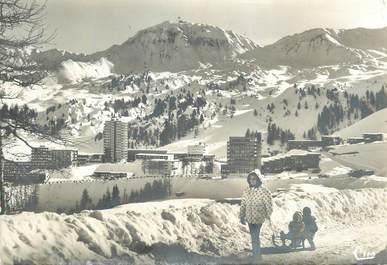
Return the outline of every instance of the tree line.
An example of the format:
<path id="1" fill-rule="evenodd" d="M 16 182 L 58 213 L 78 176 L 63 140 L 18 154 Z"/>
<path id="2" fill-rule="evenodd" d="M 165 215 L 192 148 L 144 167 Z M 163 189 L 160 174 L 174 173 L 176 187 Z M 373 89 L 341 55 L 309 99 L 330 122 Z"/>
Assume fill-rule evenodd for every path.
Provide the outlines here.
<path id="1" fill-rule="evenodd" d="M 101 198 L 95 203 L 90 196 L 89 191 L 86 189 L 83 190 L 80 200 L 76 202 L 74 207 L 68 211 L 69 214 L 76 213 L 80 212 L 84 210 L 94 210 L 109 209 L 122 204 L 141 202 L 151 201 L 153 200 L 164 199 L 170 196 L 171 188 L 171 184 L 169 179 L 165 179 L 161 180 L 155 180 L 151 183 L 149 182 L 144 185 L 144 187 L 137 190 L 133 190 L 129 194 L 125 188 L 122 192 L 117 185 L 113 185 L 112 191 L 108 188 Z M 65 209 L 58 208 L 57 211 L 59 213 L 65 212 Z"/>

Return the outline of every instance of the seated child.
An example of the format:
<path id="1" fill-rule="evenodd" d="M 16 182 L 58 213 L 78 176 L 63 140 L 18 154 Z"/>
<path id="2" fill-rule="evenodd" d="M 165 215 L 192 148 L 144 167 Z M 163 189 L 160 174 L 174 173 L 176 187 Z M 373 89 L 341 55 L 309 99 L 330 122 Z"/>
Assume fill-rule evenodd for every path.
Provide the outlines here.
<path id="1" fill-rule="evenodd" d="M 300 211 L 296 211 L 293 216 L 293 220 L 289 223 L 289 227 L 288 225 L 289 231 L 287 235 L 283 232 L 281 232 L 281 238 L 284 245 L 285 239 L 290 239 L 291 241 L 290 247 L 296 247 L 303 243 L 304 231 L 305 226 L 304 226 L 302 213 Z"/>
<path id="2" fill-rule="evenodd" d="M 318 230 L 318 228 L 316 222 L 316 218 L 311 214 L 311 210 L 309 207 L 305 207 L 303 210 L 303 221 L 305 226 L 304 237 L 307 241 L 308 239 L 309 244 L 312 249 L 315 249 L 315 245 L 313 240 L 315 235 Z"/>

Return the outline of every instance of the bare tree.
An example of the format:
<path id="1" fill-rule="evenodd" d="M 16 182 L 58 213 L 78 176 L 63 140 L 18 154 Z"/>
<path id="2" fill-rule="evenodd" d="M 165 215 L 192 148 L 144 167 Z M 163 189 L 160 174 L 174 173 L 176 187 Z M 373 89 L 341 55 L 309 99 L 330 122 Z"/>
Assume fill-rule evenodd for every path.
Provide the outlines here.
<path id="1" fill-rule="evenodd" d="M 48 40 L 44 38 L 44 29 L 45 3 L 41 4 L 34 0 L 0 0 L 0 108 L 0 192 L 1 214 L 4 214 L 6 210 L 6 204 L 4 190 L 4 171 L 3 173 L 5 159 L 3 150 L 4 146 L 4 140 L 10 137 L 18 139 L 30 147 L 29 141 L 24 135 L 33 135 L 53 141 L 60 139 L 51 133 L 40 127 L 36 121 L 37 113 L 26 106 L 21 107 L 12 105 L 13 100 L 18 98 L 23 91 L 23 88 L 36 84 L 44 78 L 45 74 L 41 69 L 29 56 L 28 50 L 39 45 Z M 15 89 L 6 89 L 4 84 L 14 84 Z"/>

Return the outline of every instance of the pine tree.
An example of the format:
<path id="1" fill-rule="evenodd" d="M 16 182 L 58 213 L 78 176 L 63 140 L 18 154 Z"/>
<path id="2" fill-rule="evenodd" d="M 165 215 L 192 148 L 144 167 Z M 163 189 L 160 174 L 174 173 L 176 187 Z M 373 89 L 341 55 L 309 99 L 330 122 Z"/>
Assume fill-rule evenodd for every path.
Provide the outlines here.
<path id="1" fill-rule="evenodd" d="M 120 193 L 117 185 L 115 185 L 114 187 L 113 185 L 112 196 L 112 205 L 113 207 L 119 205 L 121 202 Z"/>
<path id="2" fill-rule="evenodd" d="M 80 210 L 91 209 L 92 207 L 92 200 L 89 195 L 87 189 L 84 189 L 82 195 L 80 202 L 80 204 L 79 206 Z"/>

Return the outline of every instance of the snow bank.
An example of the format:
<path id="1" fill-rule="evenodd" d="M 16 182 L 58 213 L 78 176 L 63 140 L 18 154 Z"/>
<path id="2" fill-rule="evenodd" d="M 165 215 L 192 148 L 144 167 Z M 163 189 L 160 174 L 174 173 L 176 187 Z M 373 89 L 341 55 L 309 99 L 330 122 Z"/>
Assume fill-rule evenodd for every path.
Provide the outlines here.
<path id="1" fill-rule="evenodd" d="M 97 260 L 101 261 L 112 260 L 140 264 L 146 264 L 160 262 L 178 262 L 188 258 L 182 254 L 197 257 L 237 255 L 245 252 L 249 245 L 247 227 L 239 224 L 238 216 L 239 206 L 216 202 L 211 200 L 196 200 L 172 200 L 168 201 L 125 205 L 110 210 L 98 211 L 87 211 L 73 215 L 60 215 L 52 213 L 24 213 L 14 216 L 0 216 L 0 254 L 3 264 L 10 264 L 14 261 L 28 261 L 32 264 L 56 264 L 73 261 Z M 310 185 L 298 185 L 275 195 L 274 201 L 274 212 L 272 218 L 276 231 L 284 229 L 291 218 L 293 212 L 306 206 L 310 207 L 317 218 L 321 232 L 334 227 L 338 229 L 343 226 L 348 226 L 369 221 L 374 218 L 385 218 L 387 210 L 387 189 L 339 190 Z M 262 232 L 264 245 L 270 246 L 269 238 L 272 232 L 266 224 Z"/>
<path id="2" fill-rule="evenodd" d="M 94 79 L 103 78 L 108 76 L 112 74 L 113 63 L 104 58 L 102 58 L 97 61 L 92 63 L 90 62 L 79 62 L 68 60 L 62 63 L 60 69 L 58 73 L 58 81 L 68 83 L 66 82 L 72 83 L 76 83 L 81 81 L 84 79 Z"/>

